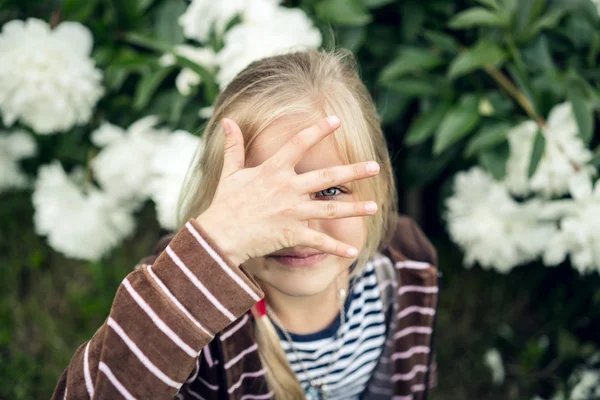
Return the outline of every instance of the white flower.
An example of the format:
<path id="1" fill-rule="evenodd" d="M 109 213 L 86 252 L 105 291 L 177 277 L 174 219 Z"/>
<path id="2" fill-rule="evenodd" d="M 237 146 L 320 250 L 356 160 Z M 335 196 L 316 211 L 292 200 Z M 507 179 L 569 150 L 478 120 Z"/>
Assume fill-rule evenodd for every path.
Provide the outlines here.
<path id="1" fill-rule="evenodd" d="M 83 171 L 78 171 L 68 178 L 59 162 L 55 162 L 40 168 L 33 195 L 33 204 L 35 209 L 34 218 L 36 233 L 40 235 L 46 235 L 51 247 L 69 257 L 87 260 L 97 260 L 119 244 L 126 237 L 132 233 L 135 225 L 130 209 L 121 205 L 115 198 L 91 186 L 84 193 L 82 189 Z"/>
<path id="2" fill-rule="evenodd" d="M 209 107 L 204 107 L 199 110 L 199 116 L 204 119 L 210 119 L 214 112 L 214 107 L 212 106 L 207 106 Z"/>
<path id="3" fill-rule="evenodd" d="M 0 193 L 11 188 L 21 188 L 26 187 L 28 182 L 27 177 L 21 169 L 18 163 L 19 159 L 30 157 L 36 154 L 36 144 L 30 135 L 23 131 L 17 131 L 4 135 L 0 136 Z"/>
<path id="4" fill-rule="evenodd" d="M 216 65 L 215 52 L 209 48 L 199 48 L 187 45 L 179 45 L 174 48 L 173 52 L 178 55 L 183 57 L 203 67 L 210 72 L 214 72 Z M 184 68 L 179 74 L 176 79 L 176 86 L 179 92 L 184 96 L 190 95 L 192 87 L 198 85 L 201 81 L 201 76 L 193 70 L 189 68 Z M 160 59 L 160 63 L 164 66 L 169 66 L 175 64 L 175 58 L 173 54 L 166 54 Z"/>
<path id="5" fill-rule="evenodd" d="M 183 15 L 179 19 L 179 24 L 182 26 L 185 36 L 191 39 L 195 39 L 201 42 L 206 42 L 209 38 L 212 30 L 220 37 L 224 32 L 229 22 L 231 22 L 235 16 L 242 12 L 248 0 L 229 0 L 225 1 L 203 0 L 193 0 Z"/>
<path id="6" fill-rule="evenodd" d="M 549 265 L 555 265 L 564 261 L 568 254 L 572 264 L 581 274 L 600 270 L 600 180 L 593 187 L 590 179 L 584 172 L 572 178 L 570 185 L 570 192 L 573 198 L 572 204 L 560 222 L 560 230 L 552 235 L 544 255 L 544 262 Z"/>
<path id="7" fill-rule="evenodd" d="M 571 381 L 575 383 L 569 397 L 570 400 L 587 400 L 600 398 L 600 371 L 596 370 L 587 369 L 575 372 L 570 378 Z"/>
<path id="8" fill-rule="evenodd" d="M 456 174 L 454 185 L 454 194 L 446 201 L 448 229 L 453 240 L 465 250 L 465 263 L 468 267 L 477 262 L 484 268 L 494 268 L 499 272 L 508 273 L 514 266 L 532 261 L 541 255 L 547 240 L 556 230 L 554 224 L 538 220 L 537 211 L 542 205 L 536 200 L 523 204 L 517 203 L 509 194 L 503 185 L 495 181 L 480 168 L 475 167 L 470 170 Z"/>
<path id="9" fill-rule="evenodd" d="M 512 193 L 519 195 L 527 195 L 531 193 L 538 193 L 546 197 L 559 196 L 566 194 L 568 189 L 569 180 L 581 170 L 589 176 L 593 176 L 596 172 L 595 168 L 585 165 L 592 159 L 592 152 L 586 148 L 578 133 L 578 129 L 570 103 L 563 103 L 556 106 L 551 110 L 544 133 L 546 144 L 544 153 L 533 176 L 529 180 L 527 175 L 535 138 L 538 128 L 536 123 L 532 121 L 526 121 L 509 131 L 508 136 L 510 147 L 510 156 L 507 162 L 507 173 L 505 179 L 505 183 Z"/>
<path id="10" fill-rule="evenodd" d="M 91 164 L 95 177 L 105 191 L 118 199 L 131 201 L 135 204 L 139 204 L 148 198 L 151 175 L 149 164 L 156 150 L 165 143 L 169 130 L 155 128 L 159 120 L 152 115 L 141 119 L 131 125 L 126 131 L 121 128 L 106 122 L 99 129 L 92 133 L 92 142 L 97 146 L 103 148 L 93 160 Z"/>
<path id="11" fill-rule="evenodd" d="M 591 0 L 594 5 L 596 8 L 599 15 L 600 15 L 600 0 Z"/>
<path id="12" fill-rule="evenodd" d="M 32 127 L 37 133 L 48 134 L 68 130 L 77 124 L 87 123 L 91 117 L 94 106 L 103 93 L 101 72 L 94 67 L 94 63 L 90 57 L 93 41 L 90 31 L 80 23 L 64 22 L 52 30 L 46 22 L 36 19 L 29 19 L 26 21 L 14 20 L 5 24 L 0 35 L 0 110 L 5 125 L 10 126 L 18 120 Z"/>
<path id="13" fill-rule="evenodd" d="M 175 131 L 154 155 L 150 166 L 152 174 L 152 181 L 150 187 L 152 200 L 155 202 L 159 222 L 162 227 L 168 229 L 173 230 L 177 230 L 177 206 L 182 186 L 189 167 L 197 151 L 200 153 L 203 149 L 199 138 L 185 131 Z"/>
<path id="14" fill-rule="evenodd" d="M 494 384 L 498 385 L 503 383 L 505 378 L 505 372 L 503 363 L 501 355 L 497 349 L 490 349 L 485 352 L 484 358 L 484 363 L 490 370 L 492 374 L 492 379 Z"/>
<path id="15" fill-rule="evenodd" d="M 252 62 L 267 57 L 292 51 L 318 48 L 321 44 L 322 37 L 318 29 L 313 26 L 312 22 L 302 10 L 283 7 L 284 6 L 261 7 L 257 6 L 248 10 L 247 17 L 242 23 L 235 26 L 226 33 L 224 39 L 225 47 L 216 55 L 220 69 L 217 74 L 217 80 L 222 90 L 241 71 Z"/>

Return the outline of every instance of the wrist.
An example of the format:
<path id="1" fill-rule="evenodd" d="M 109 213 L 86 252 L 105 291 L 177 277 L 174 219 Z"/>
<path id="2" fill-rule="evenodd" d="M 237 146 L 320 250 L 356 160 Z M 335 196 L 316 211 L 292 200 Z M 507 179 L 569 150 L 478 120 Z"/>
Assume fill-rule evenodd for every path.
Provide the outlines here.
<path id="1" fill-rule="evenodd" d="M 222 256 L 232 263 L 234 265 L 239 266 L 246 260 L 238 250 L 239 244 L 234 237 L 227 229 L 223 227 L 222 221 L 214 217 L 212 213 L 207 210 L 195 219 L 205 233 L 214 242 Z"/>

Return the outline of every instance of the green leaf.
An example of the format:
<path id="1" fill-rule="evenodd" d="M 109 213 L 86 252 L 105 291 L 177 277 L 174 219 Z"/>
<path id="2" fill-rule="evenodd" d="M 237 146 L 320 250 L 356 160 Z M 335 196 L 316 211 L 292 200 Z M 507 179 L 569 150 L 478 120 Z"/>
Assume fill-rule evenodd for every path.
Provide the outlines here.
<path id="1" fill-rule="evenodd" d="M 556 9 L 547 13 L 539 19 L 529 26 L 531 27 L 526 31 L 523 39 L 528 40 L 537 35 L 540 31 L 548 29 L 552 29 L 556 27 L 560 21 L 566 14 L 566 10 L 562 9 Z"/>
<path id="2" fill-rule="evenodd" d="M 339 27 L 336 31 L 338 38 L 338 47 L 347 49 L 353 52 L 357 52 L 364 43 L 367 36 L 366 28 L 363 26 L 358 27 Z"/>
<path id="3" fill-rule="evenodd" d="M 498 10 L 499 8 L 496 0 L 475 0 L 482 4 L 487 6 L 495 10 Z"/>
<path id="4" fill-rule="evenodd" d="M 405 144 L 410 146 L 422 143 L 430 137 L 431 137 L 440 124 L 449 107 L 449 103 L 442 102 L 431 110 L 420 115 L 410 127 L 404 140 Z"/>
<path id="5" fill-rule="evenodd" d="M 181 26 L 178 22 L 178 17 L 184 13 L 187 6 L 185 2 L 181 0 L 170 0 L 172 1 L 165 2 L 159 7 L 157 8 L 156 13 L 158 17 L 155 27 L 156 36 L 165 42 L 174 45 L 182 43 L 184 40 L 183 30 Z"/>
<path id="6" fill-rule="evenodd" d="M 587 146 L 590 142 L 593 136 L 594 128 L 594 116 L 590 106 L 588 105 L 584 96 L 583 92 L 577 84 L 570 84 L 567 90 L 568 94 L 568 98 L 572 105 L 573 112 L 578 125 L 580 137 Z"/>
<path id="7" fill-rule="evenodd" d="M 171 66 L 167 68 L 163 68 L 155 72 L 144 74 L 136 89 L 133 106 L 135 110 L 142 110 L 148 105 L 153 95 L 167 76 L 174 70 Z"/>
<path id="8" fill-rule="evenodd" d="M 439 95 L 440 91 L 440 88 L 434 80 L 420 77 L 407 77 L 396 80 L 382 82 L 383 86 L 397 93 L 409 96 L 414 96 L 418 97 L 427 96 Z"/>
<path id="9" fill-rule="evenodd" d="M 390 80 L 418 71 L 431 69 L 441 65 L 444 63 L 444 58 L 425 48 L 409 47 L 401 50 L 399 55 L 389 64 L 382 71 L 379 78 L 381 81 Z"/>
<path id="10" fill-rule="evenodd" d="M 457 14 L 449 21 L 448 26 L 454 29 L 467 29 L 480 26 L 493 27 L 503 27 L 507 25 L 507 21 L 506 21 L 496 14 L 482 7 L 473 7 Z"/>
<path id="11" fill-rule="evenodd" d="M 159 52 L 164 53 L 172 51 L 172 47 L 168 44 L 160 41 L 155 38 L 149 37 L 139 33 L 135 32 L 129 32 L 125 34 L 125 40 L 129 43 Z"/>
<path id="12" fill-rule="evenodd" d="M 425 38 L 433 44 L 446 52 L 453 54 L 457 54 L 459 52 L 460 46 L 458 42 L 450 35 L 441 32 L 431 31 L 426 31 L 424 34 Z"/>
<path id="13" fill-rule="evenodd" d="M 202 84 L 204 87 L 204 94 L 205 100 L 207 104 L 212 104 L 216 98 L 218 93 L 218 89 L 213 76 L 210 72 L 203 67 L 188 59 L 179 55 L 174 55 L 178 65 L 189 68 L 195 72 L 200 75 Z"/>
<path id="14" fill-rule="evenodd" d="M 506 122 L 500 122 L 492 125 L 486 125 L 479 129 L 469 141 L 465 153 L 466 157 L 470 157 L 482 151 L 498 145 L 506 140 L 507 134 L 512 126 Z"/>
<path id="15" fill-rule="evenodd" d="M 389 90 L 380 90 L 376 99 L 378 112 L 381 117 L 384 124 L 389 124 L 394 122 L 404 114 L 412 101 L 412 98 Z"/>
<path id="16" fill-rule="evenodd" d="M 508 143 L 506 141 L 495 148 L 482 151 L 478 156 L 478 163 L 497 180 L 501 180 L 504 178 L 506 171 L 506 163 L 509 157 L 510 152 Z"/>
<path id="17" fill-rule="evenodd" d="M 389 4 L 394 3 L 395 0 L 362 0 L 363 3 L 366 7 L 371 8 L 376 8 L 384 6 Z"/>
<path id="18" fill-rule="evenodd" d="M 507 56 L 506 52 L 495 43 L 487 40 L 482 40 L 473 47 L 460 54 L 454 59 L 450 65 L 448 73 L 449 78 L 453 79 L 469 73 L 486 65 L 491 65 L 498 66 L 506 60 Z"/>
<path id="19" fill-rule="evenodd" d="M 438 155 L 471 132 L 480 120 L 480 116 L 478 112 L 478 100 L 476 96 L 472 95 L 467 95 L 462 98 L 461 103 L 449 110 L 444 117 L 436 133 L 434 143 L 434 154 Z"/>
<path id="20" fill-rule="evenodd" d="M 366 8 L 360 0 L 325 0 L 320 2 L 315 6 L 315 10 L 318 17 L 326 22 L 342 26 L 360 26 L 368 24 L 373 19 Z"/>
<path id="21" fill-rule="evenodd" d="M 531 178 L 535 173 L 544 153 L 545 149 L 546 140 L 544 136 L 539 129 L 535 138 L 528 169 L 528 177 Z"/>

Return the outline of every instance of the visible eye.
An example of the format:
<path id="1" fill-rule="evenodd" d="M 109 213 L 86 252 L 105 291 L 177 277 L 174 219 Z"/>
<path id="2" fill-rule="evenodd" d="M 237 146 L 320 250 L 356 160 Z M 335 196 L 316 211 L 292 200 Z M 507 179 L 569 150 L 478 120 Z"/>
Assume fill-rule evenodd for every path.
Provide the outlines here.
<path id="1" fill-rule="evenodd" d="M 330 198 L 335 197 L 343 193 L 347 193 L 341 188 L 336 186 L 337 187 L 331 187 L 329 188 L 316 193 L 315 197 L 318 198 L 322 197 L 326 197 Z"/>

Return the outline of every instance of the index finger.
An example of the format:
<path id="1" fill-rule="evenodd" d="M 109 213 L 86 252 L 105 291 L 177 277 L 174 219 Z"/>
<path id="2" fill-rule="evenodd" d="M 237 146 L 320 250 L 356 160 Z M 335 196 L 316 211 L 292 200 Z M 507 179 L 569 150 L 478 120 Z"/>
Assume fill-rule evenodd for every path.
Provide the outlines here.
<path id="1" fill-rule="evenodd" d="M 304 153 L 321 141 L 324 138 L 335 131 L 341 124 L 340 118 L 333 116 L 329 116 L 316 124 L 300 132 L 293 137 L 276 152 L 271 158 L 272 162 L 278 165 L 284 165 L 295 166 L 303 157 Z"/>

